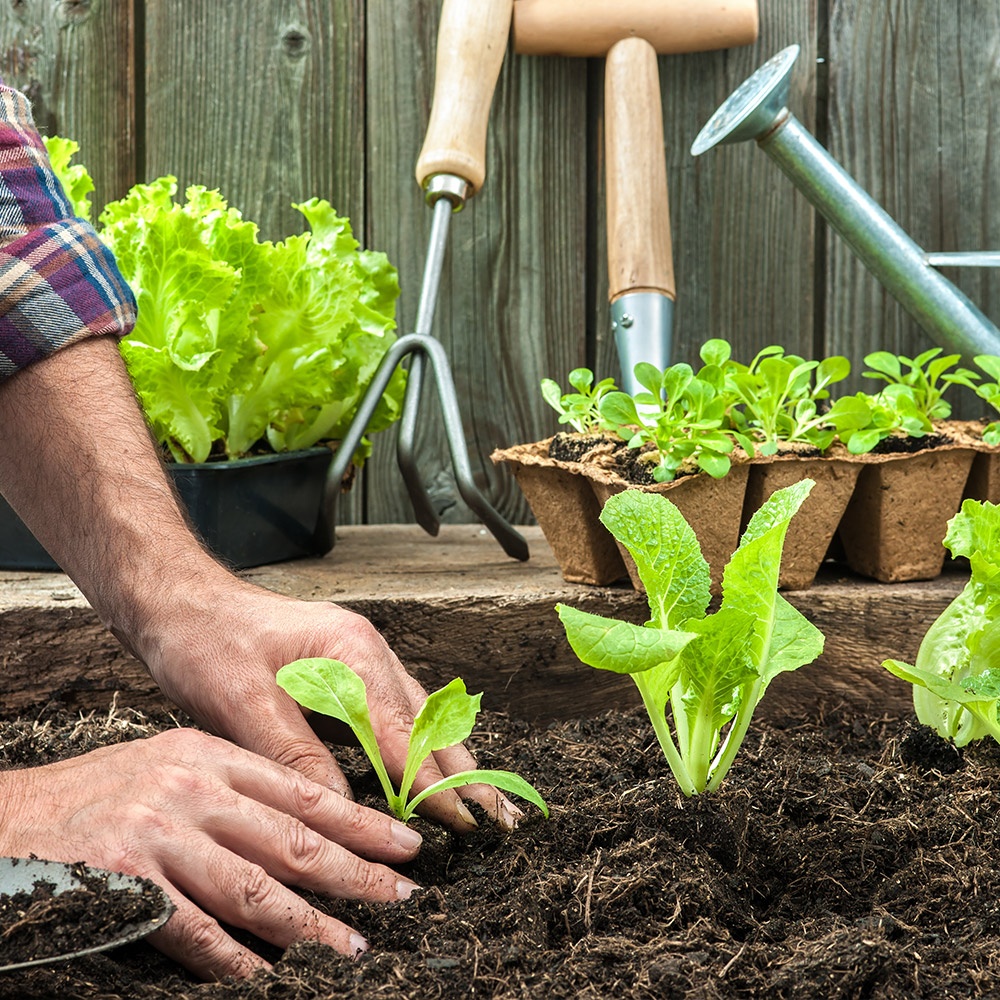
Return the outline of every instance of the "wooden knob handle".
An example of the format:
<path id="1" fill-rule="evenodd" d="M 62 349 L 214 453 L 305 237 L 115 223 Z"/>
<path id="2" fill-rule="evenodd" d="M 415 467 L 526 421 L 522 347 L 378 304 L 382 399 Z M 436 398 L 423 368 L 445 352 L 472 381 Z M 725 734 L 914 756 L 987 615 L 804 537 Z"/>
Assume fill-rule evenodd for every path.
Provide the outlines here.
<path id="1" fill-rule="evenodd" d="M 749 44 L 756 40 L 759 29 L 758 0 L 516 0 L 513 22 L 513 43 L 515 52 L 532 55 L 603 56 L 616 41 L 631 37 L 645 38 L 661 55 L 705 51 Z"/>
<path id="2" fill-rule="evenodd" d="M 486 172 L 486 135 L 491 102 L 508 43 L 514 0 L 444 0 L 438 34 L 433 102 L 426 137 L 417 163 L 416 178 L 421 187 L 434 174 L 446 173 L 460 177 L 470 185 L 472 195 L 482 187 Z"/>
<path id="3" fill-rule="evenodd" d="M 608 53 L 605 72 L 605 119 L 607 248 L 610 302 L 630 291 L 657 291 L 676 298 L 669 216 L 662 116 L 657 59 L 654 47 L 642 39 L 632 38 L 617 42 Z"/>

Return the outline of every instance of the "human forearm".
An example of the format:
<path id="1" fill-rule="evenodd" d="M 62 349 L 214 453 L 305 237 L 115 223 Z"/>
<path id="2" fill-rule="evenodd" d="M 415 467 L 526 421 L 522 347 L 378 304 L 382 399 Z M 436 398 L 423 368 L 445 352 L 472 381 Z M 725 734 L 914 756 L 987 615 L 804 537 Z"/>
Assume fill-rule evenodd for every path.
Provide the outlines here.
<path id="1" fill-rule="evenodd" d="M 61 566 L 71 576 L 106 623 L 130 648 L 157 606 L 171 592 L 183 592 L 185 581 L 197 578 L 201 588 L 223 573 L 190 533 L 158 457 L 112 337 L 83 340 L 22 371 L 0 386 L 0 490 Z"/>

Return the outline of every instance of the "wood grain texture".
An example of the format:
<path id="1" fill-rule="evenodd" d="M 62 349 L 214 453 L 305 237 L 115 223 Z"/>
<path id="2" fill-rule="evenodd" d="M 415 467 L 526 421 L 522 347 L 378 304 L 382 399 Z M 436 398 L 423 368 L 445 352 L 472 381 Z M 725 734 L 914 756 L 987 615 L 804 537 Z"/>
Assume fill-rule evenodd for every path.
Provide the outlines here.
<path id="1" fill-rule="evenodd" d="M 176 174 L 181 191 L 192 182 L 219 189 L 230 202 L 259 224 L 263 239 L 276 239 L 304 229 L 304 220 L 290 205 L 313 196 L 328 198 L 340 212 L 348 214 L 362 235 L 365 229 L 364 202 L 364 9 L 362 0 L 259 0 L 251 4 L 221 4 L 206 0 L 146 0 L 146 177 Z"/>
<path id="2" fill-rule="evenodd" d="M 136 121 L 135 52 L 136 22 L 134 0 L 86 0 L 76 3 L 41 0 L 10 0 L 0 5 L 0 74 L 6 83 L 23 90 L 30 99 L 36 124 L 43 135 L 60 135 L 74 139 L 81 145 L 79 159 L 87 164 L 96 183 L 92 203 L 96 208 L 124 194 L 136 178 L 141 135 Z"/>
<path id="3" fill-rule="evenodd" d="M 1000 114 L 1000 7 L 992 0 L 977 0 L 959 5 L 896 0 L 881 5 L 836 1 L 831 6 L 829 148 L 834 157 L 922 248 L 933 252 L 1000 248 L 1000 161 L 995 154 Z M 842 352 L 859 361 L 870 350 L 885 349 L 911 356 L 935 345 L 857 261 L 843 242 L 832 233 L 828 240 L 826 343 L 831 352 Z M 1000 273 L 995 269 L 964 268 L 943 270 L 995 322 L 1000 314 Z M 979 416 L 982 410 L 970 393 L 956 393 L 956 415 Z"/>

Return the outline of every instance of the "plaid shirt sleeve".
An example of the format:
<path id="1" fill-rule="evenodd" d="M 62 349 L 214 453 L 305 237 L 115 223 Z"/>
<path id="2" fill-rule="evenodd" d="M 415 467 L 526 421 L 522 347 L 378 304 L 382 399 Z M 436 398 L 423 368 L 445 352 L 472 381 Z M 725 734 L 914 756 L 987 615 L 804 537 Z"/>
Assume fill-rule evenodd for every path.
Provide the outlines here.
<path id="1" fill-rule="evenodd" d="M 74 216 L 61 185 L 52 170 L 42 139 L 34 126 L 29 103 L 22 93 L 0 83 L 0 381 L 63 347 L 89 336 L 112 334 L 120 337 L 131 331 L 135 322 L 136 302 L 111 253 L 88 222 Z"/>

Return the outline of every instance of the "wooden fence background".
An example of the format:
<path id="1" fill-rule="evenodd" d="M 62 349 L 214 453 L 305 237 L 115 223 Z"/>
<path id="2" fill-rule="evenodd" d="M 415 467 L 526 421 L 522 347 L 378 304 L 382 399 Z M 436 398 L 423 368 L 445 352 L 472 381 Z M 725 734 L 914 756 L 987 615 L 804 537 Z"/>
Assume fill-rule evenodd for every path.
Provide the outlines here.
<path id="1" fill-rule="evenodd" d="M 829 234 L 801 195 L 751 142 L 691 158 L 690 142 L 719 103 L 763 61 L 794 41 L 801 45 L 789 108 L 925 250 L 1000 249 L 1000 6 L 996 0 L 880 0 L 762 0 L 759 42 L 741 50 L 660 58 L 678 299 L 675 332 L 678 359 L 693 360 L 703 339 L 725 335 L 744 359 L 771 342 L 809 356 L 846 352 L 856 367 L 871 348 L 913 353 L 932 345 L 835 236 Z M 401 271 L 401 329 L 414 322 L 431 216 L 412 176 L 429 113 L 439 0 L 1 0 L 0 74 L 31 97 L 41 129 L 76 138 L 97 183 L 96 205 L 123 194 L 132 183 L 166 173 L 217 188 L 271 239 L 301 228 L 291 202 L 321 195 L 350 216 L 364 245 L 385 250 Z M 453 221 L 435 328 L 452 359 L 474 470 L 490 500 L 514 523 L 531 519 L 514 481 L 487 460 L 493 447 L 547 436 L 557 424 L 538 394 L 538 381 L 587 362 L 601 375 L 617 373 L 605 294 L 601 112 L 603 62 L 530 57 L 508 53 L 493 103 L 485 189 Z M 341 520 L 377 522 L 412 520 L 389 431 L 382 439 Z M 419 455 L 423 476 L 446 522 L 474 519 L 458 498 L 433 396 L 422 404 Z M 947 272 L 993 319 L 1000 319 L 1000 278 L 994 271 Z M 958 412 L 978 416 L 974 401 L 965 399 Z"/>

